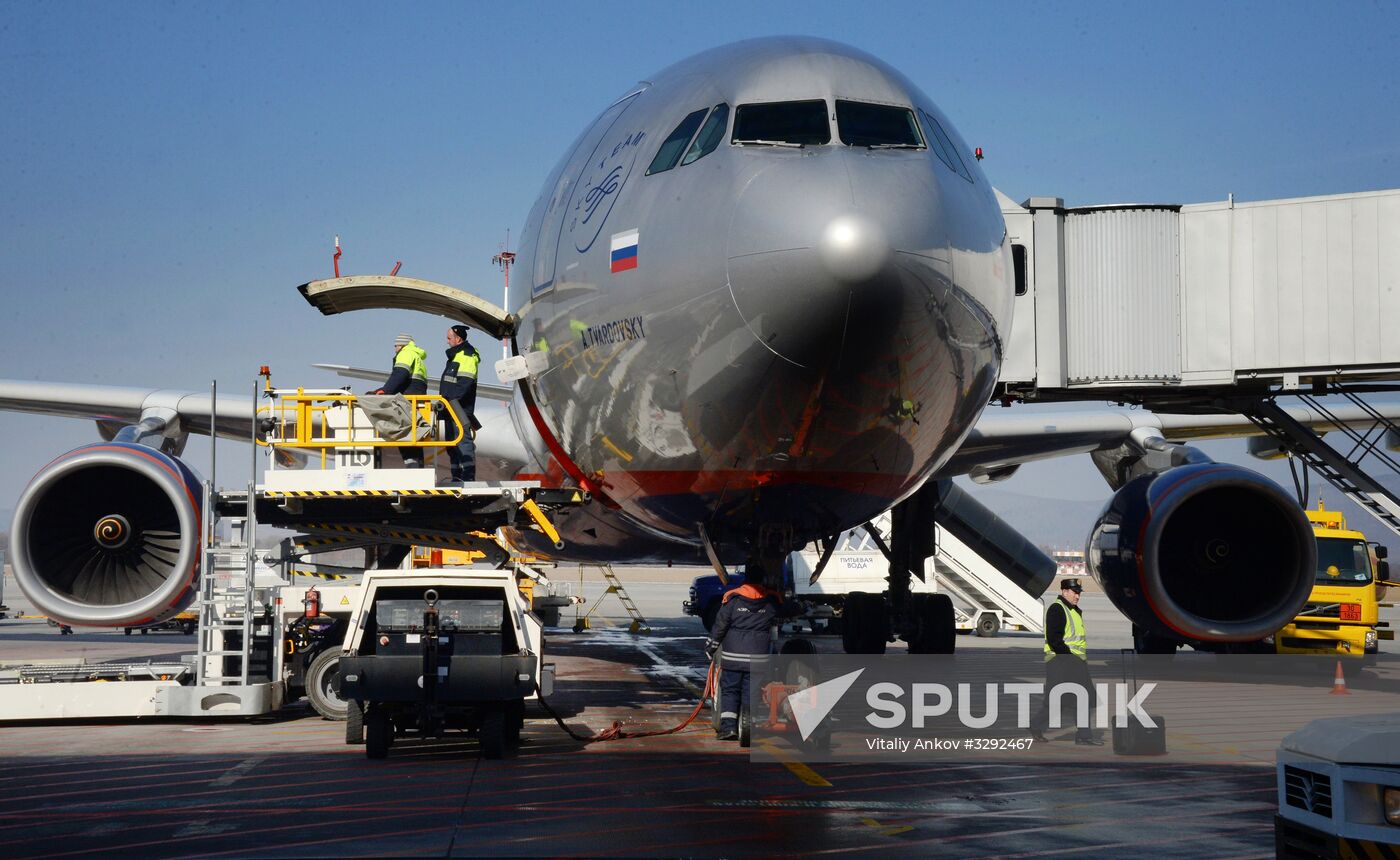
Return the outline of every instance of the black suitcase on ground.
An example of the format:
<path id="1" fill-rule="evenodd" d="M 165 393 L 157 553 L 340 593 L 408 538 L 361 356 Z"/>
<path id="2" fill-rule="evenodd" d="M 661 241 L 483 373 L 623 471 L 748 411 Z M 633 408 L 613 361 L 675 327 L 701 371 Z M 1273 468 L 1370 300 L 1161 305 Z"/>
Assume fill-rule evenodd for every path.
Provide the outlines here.
<path id="1" fill-rule="evenodd" d="M 1118 755 L 1161 755 L 1166 753 L 1165 717 L 1148 713 L 1156 726 L 1152 728 L 1144 726 L 1130 714 L 1126 726 L 1114 726 L 1112 732 L 1113 752 Z M 1123 648 L 1121 653 L 1124 661 L 1124 682 L 1127 683 L 1130 661 L 1135 660 L 1135 651 Z M 1134 666 L 1132 673 L 1132 696 L 1137 693 L 1137 680 Z"/>

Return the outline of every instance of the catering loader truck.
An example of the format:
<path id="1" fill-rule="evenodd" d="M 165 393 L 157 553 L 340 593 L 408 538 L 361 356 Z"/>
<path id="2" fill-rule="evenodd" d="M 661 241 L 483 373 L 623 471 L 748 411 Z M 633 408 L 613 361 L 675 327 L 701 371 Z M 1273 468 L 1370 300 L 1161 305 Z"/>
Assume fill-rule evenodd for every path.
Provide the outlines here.
<path id="1" fill-rule="evenodd" d="M 1341 511 L 1328 511 L 1319 499 L 1318 507 L 1305 512 L 1315 532 L 1317 547 L 1317 579 L 1308 601 L 1298 616 L 1275 635 L 1274 644 L 1279 653 L 1332 655 L 1361 658 L 1378 653 L 1380 640 L 1393 640 L 1394 631 L 1378 618 L 1389 580 L 1388 550 L 1385 546 L 1369 544 L 1363 532 L 1349 529 Z"/>

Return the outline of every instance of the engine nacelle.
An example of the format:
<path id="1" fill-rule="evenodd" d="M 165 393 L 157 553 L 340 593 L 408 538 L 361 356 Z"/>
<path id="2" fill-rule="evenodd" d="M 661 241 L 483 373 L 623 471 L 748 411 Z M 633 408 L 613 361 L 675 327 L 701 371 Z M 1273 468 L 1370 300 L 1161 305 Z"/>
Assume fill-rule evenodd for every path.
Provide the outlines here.
<path id="1" fill-rule="evenodd" d="M 1277 632 L 1302 609 L 1313 587 L 1316 571 L 1316 544 L 1312 528 L 1297 502 L 1278 486 L 1257 473 L 1227 464 L 1201 463 L 1141 476 L 1126 483 L 1107 504 L 1090 534 L 1086 551 L 1087 566 L 1115 605 L 1131 620 L 1153 634 L 1189 641 L 1224 642 L 1256 641 Z"/>
<path id="2" fill-rule="evenodd" d="M 112 442 L 83 446 L 54 460 L 33 478 L 19 499 L 10 537 L 10 558 L 17 583 L 40 612 L 68 624 L 121 627 L 154 623 L 178 614 L 196 597 L 202 527 L 200 482 L 181 460 L 144 445 Z"/>

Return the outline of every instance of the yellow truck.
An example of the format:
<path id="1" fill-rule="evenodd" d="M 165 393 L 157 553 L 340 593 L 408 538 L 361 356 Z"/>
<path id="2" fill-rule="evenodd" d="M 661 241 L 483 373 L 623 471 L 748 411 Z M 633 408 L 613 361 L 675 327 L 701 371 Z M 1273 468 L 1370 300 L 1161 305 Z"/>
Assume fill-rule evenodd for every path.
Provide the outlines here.
<path id="1" fill-rule="evenodd" d="M 1379 639 L 1394 639 L 1394 632 L 1379 620 L 1379 610 L 1388 585 L 1389 569 L 1386 546 L 1369 544 L 1362 532 L 1349 529 L 1341 512 L 1326 510 L 1320 499 L 1317 509 L 1305 512 L 1314 529 L 1317 546 L 1317 579 L 1308 601 L 1298 616 L 1275 635 L 1275 646 L 1278 653 L 1331 655 L 1361 657 L 1378 653 Z"/>

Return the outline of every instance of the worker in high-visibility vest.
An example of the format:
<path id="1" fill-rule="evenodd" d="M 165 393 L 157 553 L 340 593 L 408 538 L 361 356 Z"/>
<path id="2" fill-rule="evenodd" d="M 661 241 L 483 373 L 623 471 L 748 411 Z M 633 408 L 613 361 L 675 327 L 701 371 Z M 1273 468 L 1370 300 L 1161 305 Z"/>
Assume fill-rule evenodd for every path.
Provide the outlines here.
<path id="1" fill-rule="evenodd" d="M 479 424 L 474 417 L 480 354 L 467 340 L 468 328 L 463 325 L 453 325 L 447 331 L 446 363 L 439 384 L 439 392 L 462 428 L 462 437 L 456 445 L 447 448 L 451 466 L 451 480 L 455 482 L 475 481 L 475 467 L 473 431 Z M 448 422 L 446 431 L 449 438 L 456 433 L 456 427 Z"/>
<path id="2" fill-rule="evenodd" d="M 396 336 L 394 340 L 394 365 L 386 381 L 378 388 L 367 392 L 372 395 L 425 395 L 427 391 L 426 352 L 416 345 L 411 335 L 404 333 Z M 419 468 L 422 464 L 422 452 L 416 448 L 402 448 L 403 464 L 408 468 Z"/>
<path id="3" fill-rule="evenodd" d="M 1030 729 L 1035 740 L 1045 740 L 1044 733 L 1049 725 L 1052 691 L 1061 684 L 1076 687 L 1087 702 L 1088 721 L 1077 725 L 1075 743 L 1082 745 L 1099 746 L 1103 744 L 1092 731 L 1091 722 L 1095 709 L 1095 693 L 1087 662 L 1087 637 L 1082 611 L 1079 604 L 1083 588 L 1079 578 L 1069 578 L 1061 580 L 1059 597 L 1046 609 L 1044 625 L 1044 654 L 1046 665 L 1045 693 L 1039 709 L 1031 719 Z M 1064 696 L 1059 704 L 1078 703 L 1076 694 L 1072 692 Z M 1079 707 L 1072 707 L 1077 717 Z"/>

